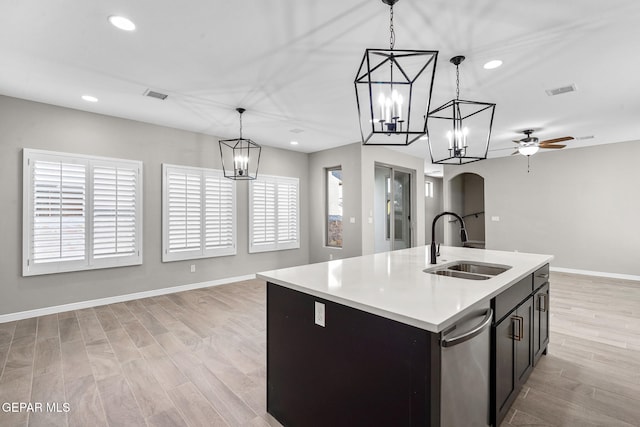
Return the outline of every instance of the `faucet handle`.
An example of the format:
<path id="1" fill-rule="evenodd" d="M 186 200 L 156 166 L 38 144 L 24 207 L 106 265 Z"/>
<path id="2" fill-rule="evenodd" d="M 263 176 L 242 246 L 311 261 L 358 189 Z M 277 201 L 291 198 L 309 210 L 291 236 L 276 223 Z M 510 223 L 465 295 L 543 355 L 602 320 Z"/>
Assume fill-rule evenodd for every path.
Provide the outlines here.
<path id="1" fill-rule="evenodd" d="M 437 244 L 436 256 L 438 256 L 436 257 L 440 256 L 440 244 Z"/>

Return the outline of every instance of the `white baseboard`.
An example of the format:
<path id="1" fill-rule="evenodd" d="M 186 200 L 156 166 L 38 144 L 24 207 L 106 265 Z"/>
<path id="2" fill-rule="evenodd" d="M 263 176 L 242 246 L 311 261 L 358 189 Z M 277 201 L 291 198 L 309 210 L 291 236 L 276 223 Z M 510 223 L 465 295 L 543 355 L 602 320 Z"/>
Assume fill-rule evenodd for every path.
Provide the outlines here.
<path id="1" fill-rule="evenodd" d="M 629 280 L 636 281 L 640 281 L 640 276 L 624 274 L 604 272 L 575 269 L 550 266 L 550 270 L 553 272 L 567 273 L 574 274 L 601 277 L 617 279 Z"/>
<path id="2" fill-rule="evenodd" d="M 203 288 L 221 285 L 239 281 L 250 280 L 257 278 L 255 274 L 251 274 L 204 282 L 189 284 L 134 293 L 79 302 L 19 312 L 0 315 L 0 323 L 4 323 L 14 321 L 47 315 L 99 306 L 122 302 L 163 295 L 190 290 Z"/>

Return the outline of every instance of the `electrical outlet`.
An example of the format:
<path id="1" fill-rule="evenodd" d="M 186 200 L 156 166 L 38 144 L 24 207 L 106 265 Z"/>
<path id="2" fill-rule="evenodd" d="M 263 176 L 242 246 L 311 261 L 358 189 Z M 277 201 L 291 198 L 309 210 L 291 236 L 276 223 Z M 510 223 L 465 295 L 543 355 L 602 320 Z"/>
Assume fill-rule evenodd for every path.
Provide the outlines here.
<path id="1" fill-rule="evenodd" d="M 190 267 L 190 272 L 193 273 L 196 271 L 196 266 L 195 264 L 191 264 Z"/>
<path id="2" fill-rule="evenodd" d="M 325 304 L 319 302 L 315 302 L 315 324 L 321 326 L 321 327 L 325 327 Z"/>
<path id="3" fill-rule="evenodd" d="M 498 216 L 491 216 L 491 221 L 498 222 L 500 221 L 500 217 Z"/>
<path id="4" fill-rule="evenodd" d="M 331 252 L 329 255 L 329 260 L 333 260 L 333 255 Z"/>

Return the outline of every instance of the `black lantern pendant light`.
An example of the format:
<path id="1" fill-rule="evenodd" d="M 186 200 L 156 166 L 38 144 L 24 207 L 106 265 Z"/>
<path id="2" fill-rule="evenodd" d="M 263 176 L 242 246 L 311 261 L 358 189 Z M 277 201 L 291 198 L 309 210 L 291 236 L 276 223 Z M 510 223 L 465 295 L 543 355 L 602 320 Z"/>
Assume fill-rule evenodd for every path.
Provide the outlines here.
<path id="1" fill-rule="evenodd" d="M 399 0 L 381 0 L 390 7 L 390 49 L 366 49 L 355 80 L 357 102 L 363 145 L 390 145 L 401 146 L 410 144 L 426 133 L 427 114 L 429 110 L 438 51 L 394 50 L 395 42 L 395 34 L 393 20 L 393 6 Z"/>
<path id="2" fill-rule="evenodd" d="M 495 103 L 459 100 L 459 66 L 464 60 L 465 56 L 455 56 L 449 61 L 456 66 L 456 98 L 429 113 L 428 140 L 432 163 L 460 165 L 480 160 L 486 159 L 488 150 L 495 107 Z"/>
<path id="3" fill-rule="evenodd" d="M 246 111 L 243 107 L 235 109 L 240 115 L 240 137 L 236 139 L 223 140 L 219 140 L 220 151 L 224 176 L 229 179 L 242 180 L 252 180 L 257 178 L 258 169 L 261 151 L 261 147 L 251 140 L 242 137 L 242 114 Z"/>

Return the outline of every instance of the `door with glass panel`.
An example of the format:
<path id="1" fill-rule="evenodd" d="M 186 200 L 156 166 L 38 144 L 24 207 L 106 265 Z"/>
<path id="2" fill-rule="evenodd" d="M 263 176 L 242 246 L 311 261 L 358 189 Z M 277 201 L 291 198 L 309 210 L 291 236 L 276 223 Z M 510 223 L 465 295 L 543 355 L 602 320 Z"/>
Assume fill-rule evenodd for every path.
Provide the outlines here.
<path id="1" fill-rule="evenodd" d="M 374 201 L 375 252 L 380 252 L 411 247 L 412 242 L 411 209 L 411 179 L 412 175 L 410 171 L 390 166 L 377 164 L 375 168 Z"/>

